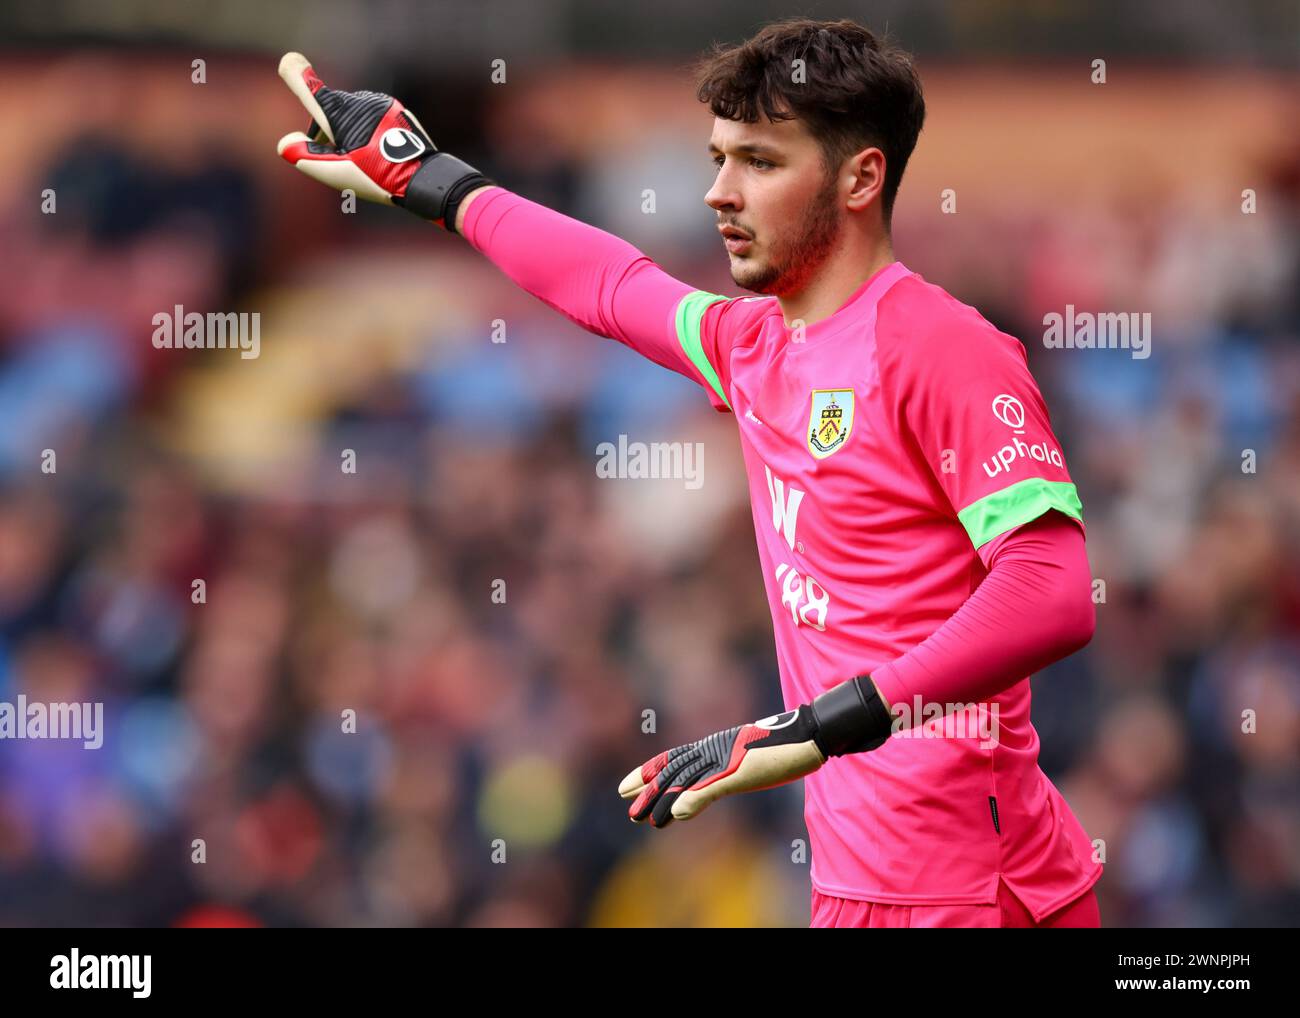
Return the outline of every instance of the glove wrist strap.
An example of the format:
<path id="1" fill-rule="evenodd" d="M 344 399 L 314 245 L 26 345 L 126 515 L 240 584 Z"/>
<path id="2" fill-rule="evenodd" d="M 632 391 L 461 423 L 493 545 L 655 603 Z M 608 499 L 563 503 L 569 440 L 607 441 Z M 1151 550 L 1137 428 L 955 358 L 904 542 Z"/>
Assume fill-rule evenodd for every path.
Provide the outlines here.
<path id="1" fill-rule="evenodd" d="M 460 203 L 472 189 L 496 183 L 473 167 L 448 153 L 438 152 L 425 161 L 408 182 L 404 195 L 393 199 L 394 203 L 423 218 L 440 222 L 450 232 L 455 233 L 455 220 Z"/>
<path id="2" fill-rule="evenodd" d="M 815 698 L 810 705 L 817 725 L 817 734 L 814 741 L 825 757 L 829 757 L 874 750 L 888 739 L 892 730 L 892 716 L 867 675 L 843 682 Z"/>

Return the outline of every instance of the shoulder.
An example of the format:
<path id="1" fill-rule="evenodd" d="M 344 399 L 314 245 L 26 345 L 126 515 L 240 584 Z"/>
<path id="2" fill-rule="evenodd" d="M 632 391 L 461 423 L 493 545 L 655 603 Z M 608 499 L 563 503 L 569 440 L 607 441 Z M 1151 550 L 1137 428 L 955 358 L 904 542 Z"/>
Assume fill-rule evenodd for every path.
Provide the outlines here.
<path id="1" fill-rule="evenodd" d="M 749 329 L 760 327 L 767 318 L 781 313 L 777 298 L 772 296 L 725 297 L 713 294 L 708 296 L 713 300 L 708 310 L 716 323 L 730 332 L 743 332 Z"/>
<path id="2" fill-rule="evenodd" d="M 674 321 L 678 339 L 689 352 L 698 346 L 710 351 L 717 351 L 751 344 L 760 333 L 765 320 L 774 315 L 781 315 L 776 297 L 730 297 L 702 290 L 694 290 L 681 298 L 676 307 Z"/>
<path id="3" fill-rule="evenodd" d="M 1024 345 L 1017 339 L 999 330 L 975 308 L 958 300 L 942 288 L 913 273 L 899 280 L 883 296 L 877 305 L 876 344 L 882 370 L 906 378 L 970 378 L 973 373 L 994 370 L 1001 366 L 1026 366 L 1027 360 Z"/>

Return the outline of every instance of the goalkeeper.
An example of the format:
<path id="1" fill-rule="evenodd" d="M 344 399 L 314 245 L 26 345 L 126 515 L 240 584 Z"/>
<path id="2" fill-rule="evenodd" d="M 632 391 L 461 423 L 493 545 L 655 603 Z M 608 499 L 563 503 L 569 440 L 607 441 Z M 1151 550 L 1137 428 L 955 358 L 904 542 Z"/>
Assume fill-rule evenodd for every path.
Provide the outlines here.
<path id="1" fill-rule="evenodd" d="M 418 120 L 389 95 L 327 88 L 300 54 L 287 54 L 279 72 L 312 116 L 311 126 L 280 139 L 279 154 L 312 177 L 370 200 L 396 205 L 463 237 L 516 283 L 594 334 L 614 339 L 700 384 L 717 410 L 735 414 L 746 466 L 759 555 L 773 621 L 785 712 L 662 753 L 630 772 L 620 787 L 632 818 L 659 828 L 694 816 L 719 797 L 804 779 L 814 926 L 1098 926 L 1095 884 L 1102 871 L 1080 822 L 1038 765 L 1038 737 L 1030 721 L 1030 674 L 1086 645 L 1095 627 L 1081 506 L 1021 344 L 894 258 L 890 226 L 893 203 L 925 115 L 920 83 L 909 58 L 853 22 L 795 19 L 768 26 L 742 45 L 716 50 L 702 62 L 697 94 L 715 116 L 708 151 L 718 171 L 708 195 L 736 286 L 759 296 L 733 298 L 701 291 L 666 274 L 631 244 L 512 193 L 435 145 Z"/>

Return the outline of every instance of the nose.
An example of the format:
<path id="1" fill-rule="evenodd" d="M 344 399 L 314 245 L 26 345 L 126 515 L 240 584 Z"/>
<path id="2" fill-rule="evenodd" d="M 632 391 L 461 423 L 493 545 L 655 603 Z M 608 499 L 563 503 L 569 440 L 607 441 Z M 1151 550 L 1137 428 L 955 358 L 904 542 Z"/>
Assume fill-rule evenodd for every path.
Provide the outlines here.
<path id="1" fill-rule="evenodd" d="M 738 211 L 743 208 L 743 200 L 732 182 L 733 179 L 725 164 L 719 171 L 712 186 L 706 194 L 704 199 L 707 205 L 716 211 L 727 209 Z"/>

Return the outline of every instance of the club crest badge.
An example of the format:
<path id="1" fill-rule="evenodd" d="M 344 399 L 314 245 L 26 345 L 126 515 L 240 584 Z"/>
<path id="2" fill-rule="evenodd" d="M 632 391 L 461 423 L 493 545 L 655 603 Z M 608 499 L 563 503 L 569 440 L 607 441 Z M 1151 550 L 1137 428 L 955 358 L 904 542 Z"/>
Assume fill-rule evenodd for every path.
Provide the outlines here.
<path id="1" fill-rule="evenodd" d="M 812 390 L 810 421 L 808 432 L 808 448 L 815 458 L 824 459 L 840 449 L 847 441 L 851 432 L 854 413 L 854 394 L 852 389 Z"/>

